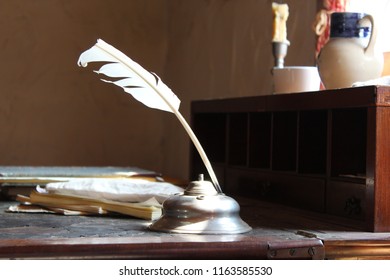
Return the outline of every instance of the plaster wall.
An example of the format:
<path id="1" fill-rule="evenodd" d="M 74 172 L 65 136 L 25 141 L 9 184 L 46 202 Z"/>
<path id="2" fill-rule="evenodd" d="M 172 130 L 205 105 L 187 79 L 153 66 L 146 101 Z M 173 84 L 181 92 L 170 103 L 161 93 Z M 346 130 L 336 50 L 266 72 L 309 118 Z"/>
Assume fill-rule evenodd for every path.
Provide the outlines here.
<path id="1" fill-rule="evenodd" d="M 161 149 L 161 136 L 163 132 L 163 121 L 159 112 L 146 109 L 116 87 L 100 82 L 98 76 L 92 72 L 93 66 L 86 69 L 76 66 L 77 60 L 82 51 L 92 46 L 98 37 L 104 39 L 157 73 L 162 73 L 165 63 L 167 43 L 165 1 L 153 1 L 153 5 L 147 5 L 141 0 L 136 1 L 64 0 L 0 0 L 0 89 L 0 125 L 1 129 L 0 146 L 0 165 L 134 165 L 152 169 L 161 169 L 162 158 L 164 153 Z"/>

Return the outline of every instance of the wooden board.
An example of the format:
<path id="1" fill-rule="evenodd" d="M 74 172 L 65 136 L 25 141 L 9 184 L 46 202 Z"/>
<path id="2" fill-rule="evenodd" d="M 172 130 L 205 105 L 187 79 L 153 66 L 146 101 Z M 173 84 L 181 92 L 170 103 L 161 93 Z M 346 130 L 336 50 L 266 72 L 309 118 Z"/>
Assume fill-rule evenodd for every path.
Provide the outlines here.
<path id="1" fill-rule="evenodd" d="M 147 230 L 150 222 L 123 216 L 66 216 L 47 214 L 8 213 L 4 211 L 14 202 L 0 202 L 0 258 L 32 258 L 37 259 L 48 258 L 101 259 L 390 259 L 390 233 L 361 232 L 358 220 L 355 226 L 346 226 L 342 218 L 321 214 L 257 200 L 239 198 L 241 217 L 254 228 L 251 232 L 237 235 L 205 235 L 160 233 Z"/>

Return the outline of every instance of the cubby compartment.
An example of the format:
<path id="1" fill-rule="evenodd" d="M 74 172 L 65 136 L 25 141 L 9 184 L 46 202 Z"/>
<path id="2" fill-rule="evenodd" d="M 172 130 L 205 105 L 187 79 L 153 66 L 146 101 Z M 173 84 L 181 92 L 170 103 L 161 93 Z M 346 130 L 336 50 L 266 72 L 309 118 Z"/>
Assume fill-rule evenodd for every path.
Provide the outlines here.
<path id="1" fill-rule="evenodd" d="M 325 175 L 326 171 L 327 155 L 327 140 L 328 132 L 327 134 L 328 115 L 326 110 L 319 110 L 317 111 L 300 111 L 299 116 L 298 160 L 298 172 L 305 174 L 312 174 Z"/>
<path id="2" fill-rule="evenodd" d="M 226 115 L 217 113 L 205 113 L 203 114 L 198 114 L 192 118 L 192 125 L 198 139 L 206 153 L 210 161 L 213 163 L 214 171 L 219 174 L 219 178 L 223 179 L 223 168 L 217 166 L 224 165 L 226 158 Z M 191 174 L 190 172 L 191 180 L 196 179 L 198 174 L 204 174 L 206 179 L 209 179 L 209 175 L 199 154 L 194 145 L 191 142 Z"/>
<path id="3" fill-rule="evenodd" d="M 226 114 L 210 113 L 206 113 L 204 114 L 200 114 L 193 118 L 193 123 L 194 131 L 196 131 L 196 134 L 205 151 L 209 157 L 210 161 L 217 162 L 225 162 L 225 153 L 226 145 L 225 147 L 226 131 Z"/>
<path id="4" fill-rule="evenodd" d="M 286 112 L 277 112 L 273 113 L 272 140 L 272 169 L 280 171 L 296 171 L 297 149 L 297 112 L 291 111 Z"/>
<path id="5" fill-rule="evenodd" d="M 228 115 L 228 163 L 231 165 L 245 166 L 247 165 L 248 131 L 248 113 L 234 113 Z"/>
<path id="6" fill-rule="evenodd" d="M 331 111 L 332 125 L 331 150 L 331 176 L 336 177 L 358 177 L 364 177 L 366 172 L 366 158 L 367 136 L 367 108 L 351 108 L 349 109 L 336 109 Z"/>
<path id="7" fill-rule="evenodd" d="M 271 150 L 271 129 L 272 113 L 249 113 L 249 154 L 248 152 L 249 159 L 249 167 L 255 168 L 268 169 L 270 168 Z"/>

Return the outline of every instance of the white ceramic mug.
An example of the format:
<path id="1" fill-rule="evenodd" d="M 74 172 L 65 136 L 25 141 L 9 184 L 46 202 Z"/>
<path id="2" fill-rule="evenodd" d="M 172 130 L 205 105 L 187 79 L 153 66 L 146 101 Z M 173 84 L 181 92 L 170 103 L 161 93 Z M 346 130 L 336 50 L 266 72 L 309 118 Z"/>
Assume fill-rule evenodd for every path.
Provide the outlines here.
<path id="1" fill-rule="evenodd" d="M 321 82 L 317 67 L 309 66 L 289 66 L 282 68 L 273 68 L 272 72 L 273 74 L 274 93 L 296 93 L 308 91 L 319 91 Z"/>

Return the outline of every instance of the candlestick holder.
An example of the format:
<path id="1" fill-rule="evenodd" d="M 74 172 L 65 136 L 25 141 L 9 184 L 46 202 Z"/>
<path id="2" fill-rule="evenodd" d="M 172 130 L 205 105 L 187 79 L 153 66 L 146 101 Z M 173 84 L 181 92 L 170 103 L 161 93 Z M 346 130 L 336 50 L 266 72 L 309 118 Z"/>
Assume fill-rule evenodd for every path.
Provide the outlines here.
<path id="1" fill-rule="evenodd" d="M 272 48 L 274 59 L 274 61 L 275 67 L 279 68 L 283 68 L 284 66 L 284 58 L 286 57 L 289 45 L 290 45 L 289 41 L 284 41 L 286 42 L 272 42 Z"/>

